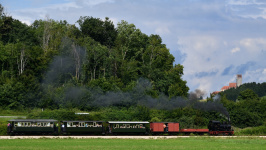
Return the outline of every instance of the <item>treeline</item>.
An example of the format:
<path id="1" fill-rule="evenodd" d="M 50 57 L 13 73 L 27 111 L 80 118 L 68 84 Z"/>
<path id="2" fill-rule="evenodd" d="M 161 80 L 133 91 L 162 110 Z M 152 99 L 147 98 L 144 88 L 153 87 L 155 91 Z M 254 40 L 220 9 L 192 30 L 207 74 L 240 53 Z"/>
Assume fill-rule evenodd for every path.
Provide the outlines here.
<path id="1" fill-rule="evenodd" d="M 214 101 L 220 99 L 223 104 L 227 109 L 230 115 L 231 119 L 233 125 L 241 128 L 259 126 L 264 125 L 265 127 L 266 123 L 266 92 L 265 87 L 266 83 L 245 83 L 239 87 L 230 89 L 223 92 L 219 93 L 219 95 L 213 95 L 207 100 Z M 264 133 L 266 132 L 265 130 Z"/>
<path id="2" fill-rule="evenodd" d="M 119 98 L 119 93 L 128 92 L 132 95 L 129 99 L 122 100 L 112 104 L 116 106 L 133 105 L 137 105 L 136 100 L 143 94 L 155 98 L 163 96 L 170 98 L 180 96 L 187 97 L 189 89 L 182 78 L 183 72 L 183 66 L 179 64 L 174 66 L 175 59 L 166 46 L 159 35 L 147 35 L 143 33 L 134 25 L 122 20 L 116 27 L 110 19 L 106 17 L 105 20 L 86 16 L 77 20 L 79 27 L 65 21 L 58 21 L 48 18 L 44 20 L 36 20 L 31 25 L 27 25 L 5 14 L 2 6 L 0 4 L 0 68 L 0 103 L 2 107 L 7 109 L 42 108 L 49 108 L 54 109 L 75 107 L 82 110 L 89 110 L 98 105 L 94 95 L 113 93 L 114 98 Z M 148 80 L 146 88 L 140 92 L 136 89 L 141 79 Z"/>

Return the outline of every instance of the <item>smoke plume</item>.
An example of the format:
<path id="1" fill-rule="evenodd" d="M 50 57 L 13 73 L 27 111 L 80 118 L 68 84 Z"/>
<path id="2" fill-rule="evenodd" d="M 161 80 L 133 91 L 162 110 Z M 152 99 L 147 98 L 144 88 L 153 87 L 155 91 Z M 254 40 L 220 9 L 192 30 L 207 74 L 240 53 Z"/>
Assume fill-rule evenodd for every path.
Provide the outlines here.
<path id="1" fill-rule="evenodd" d="M 63 107 L 76 107 L 80 106 L 87 107 L 91 106 L 94 107 L 122 106 L 129 107 L 138 105 L 145 106 L 149 108 L 162 109 L 170 110 L 178 108 L 190 107 L 204 111 L 217 111 L 227 116 L 229 115 L 226 109 L 220 102 L 219 97 L 215 98 L 214 102 L 209 101 L 207 102 L 199 102 L 198 100 L 207 93 L 198 89 L 193 92 L 190 92 L 187 98 L 183 97 L 174 97 L 170 98 L 162 93 L 161 93 L 158 98 L 154 98 L 146 94 L 153 89 L 151 82 L 149 80 L 142 78 L 136 81 L 136 86 L 132 90 L 127 92 L 117 91 L 116 92 L 112 91 L 104 92 L 99 88 L 90 88 L 83 86 L 79 86 L 75 85 L 69 86 L 64 87 L 62 94 L 59 98 L 54 98 L 57 104 Z M 80 63 L 82 65 L 82 61 L 85 57 L 85 50 L 78 46 L 75 46 L 72 41 L 68 39 L 64 39 L 64 45 L 61 46 L 62 51 L 62 55 L 55 57 L 50 66 L 50 68 L 46 75 L 44 84 L 57 84 L 61 85 L 72 79 L 77 73 L 82 72 L 82 66 L 76 65 Z M 77 64 L 77 60 L 81 62 L 78 63 Z"/>

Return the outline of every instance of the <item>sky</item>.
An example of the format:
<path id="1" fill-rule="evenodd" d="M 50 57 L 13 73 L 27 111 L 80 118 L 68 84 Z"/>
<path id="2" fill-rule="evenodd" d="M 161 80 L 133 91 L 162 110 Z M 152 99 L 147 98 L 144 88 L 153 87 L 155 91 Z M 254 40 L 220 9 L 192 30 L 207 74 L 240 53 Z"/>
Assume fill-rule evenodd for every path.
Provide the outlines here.
<path id="1" fill-rule="evenodd" d="M 14 18 L 19 20 L 29 25 L 36 20 L 50 18 L 56 20 L 65 20 L 71 24 L 76 24 L 76 21 L 82 16 L 90 16 L 103 19 L 108 16 L 115 25 L 122 20 L 135 24 L 137 28 L 147 35 L 153 34 L 157 34 L 161 36 L 164 44 L 169 48 L 170 52 L 175 58 L 175 64 L 182 64 L 184 67 L 184 74 L 182 78 L 187 81 L 190 91 L 197 89 L 205 91 L 207 96 L 214 91 L 218 91 L 224 86 L 236 81 L 236 74 L 242 74 L 242 82 L 247 83 L 254 82 L 259 83 L 266 82 L 266 0 L 44 0 L 0 0 L 0 3 L 5 7 L 5 11 Z"/>

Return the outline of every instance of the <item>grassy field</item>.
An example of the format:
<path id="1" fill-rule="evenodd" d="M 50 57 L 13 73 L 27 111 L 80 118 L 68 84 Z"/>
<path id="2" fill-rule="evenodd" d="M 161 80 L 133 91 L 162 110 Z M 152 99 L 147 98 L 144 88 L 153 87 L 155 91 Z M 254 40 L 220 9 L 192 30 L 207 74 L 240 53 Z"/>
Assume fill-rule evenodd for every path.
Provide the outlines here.
<path id="1" fill-rule="evenodd" d="M 248 149 L 248 150 L 252 149 L 257 149 L 261 150 L 266 148 L 266 139 L 260 138 L 222 138 L 200 137 L 191 137 L 189 138 L 165 139 L 45 139 L 47 138 L 41 139 L 18 139 L 0 140 L 0 149 L 6 149 L 10 150 L 14 149 L 18 150 L 43 149 L 61 149 L 59 150 L 73 149 L 71 150 L 77 149 L 81 150 L 86 149 L 117 149 L 115 150 L 122 149 L 168 149 L 187 149 L 185 150 L 194 149 L 221 149 L 226 150 L 236 149 L 243 150 Z"/>

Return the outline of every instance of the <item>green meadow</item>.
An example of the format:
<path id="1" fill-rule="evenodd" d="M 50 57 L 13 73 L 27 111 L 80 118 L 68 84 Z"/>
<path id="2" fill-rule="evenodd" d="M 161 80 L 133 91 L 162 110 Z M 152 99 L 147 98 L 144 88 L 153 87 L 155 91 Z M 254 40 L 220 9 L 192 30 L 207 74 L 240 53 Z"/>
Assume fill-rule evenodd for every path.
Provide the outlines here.
<path id="1" fill-rule="evenodd" d="M 125 150 L 132 149 L 170 149 L 187 149 L 185 150 L 194 149 L 209 149 L 213 150 L 217 149 L 228 150 L 236 149 L 243 150 L 257 149 L 261 150 L 266 148 L 266 139 L 261 138 L 249 137 L 245 138 L 241 137 L 239 138 L 233 137 L 229 138 L 217 137 L 190 137 L 188 138 L 164 139 L 71 139 L 73 138 L 65 139 L 58 139 L 60 138 L 52 139 L 45 138 L 39 139 L 8 139 L 0 140 L 0 149 L 6 149 L 10 150 L 14 149 L 18 150 L 43 149 L 55 149 L 60 150 L 73 149 L 71 150 L 77 149 L 81 150 L 86 149 L 117 149 Z"/>

